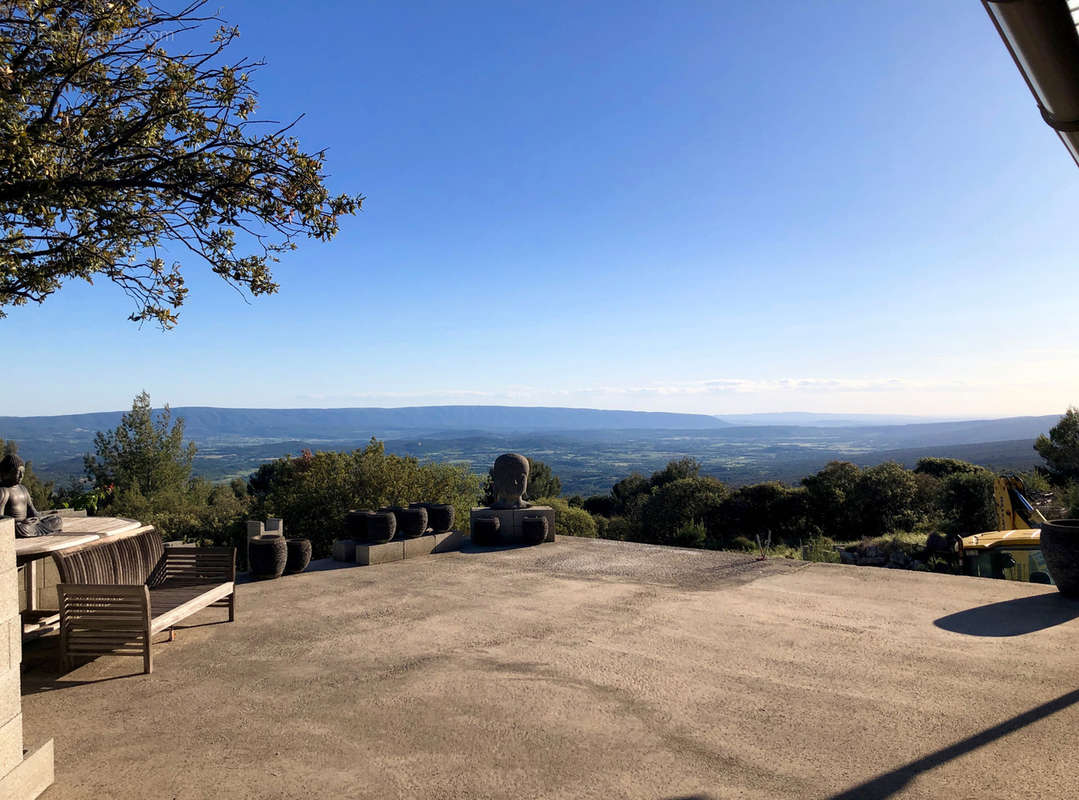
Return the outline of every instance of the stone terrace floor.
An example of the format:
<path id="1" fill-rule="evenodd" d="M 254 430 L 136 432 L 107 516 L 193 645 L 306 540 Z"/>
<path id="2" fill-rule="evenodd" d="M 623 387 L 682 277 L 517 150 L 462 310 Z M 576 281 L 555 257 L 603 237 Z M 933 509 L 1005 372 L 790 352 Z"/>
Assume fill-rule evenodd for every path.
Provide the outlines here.
<path id="1" fill-rule="evenodd" d="M 1079 603 L 1062 599 L 1052 587 L 878 569 L 772 561 L 759 564 L 743 555 L 562 538 L 556 544 L 524 549 L 451 553 L 373 567 L 340 567 L 239 586 L 237 622 L 220 624 L 224 610 L 207 610 L 155 651 L 155 674 L 143 677 L 138 659 L 102 658 L 58 676 L 53 641 L 26 647 L 23 698 L 27 743 L 56 739 L 56 781 L 45 800 L 72 798 L 787 798 L 1075 798 L 1079 710 Z"/>

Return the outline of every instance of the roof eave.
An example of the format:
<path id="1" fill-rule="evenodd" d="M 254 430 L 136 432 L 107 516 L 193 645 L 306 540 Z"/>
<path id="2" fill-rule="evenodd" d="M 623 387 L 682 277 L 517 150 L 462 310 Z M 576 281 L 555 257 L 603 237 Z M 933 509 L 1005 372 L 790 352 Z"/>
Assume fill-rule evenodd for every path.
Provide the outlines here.
<path id="1" fill-rule="evenodd" d="M 1079 33 L 1073 12 L 1066 0 L 981 0 L 1036 100 L 1044 120 L 1056 131 L 1075 161 L 1079 166 Z"/>

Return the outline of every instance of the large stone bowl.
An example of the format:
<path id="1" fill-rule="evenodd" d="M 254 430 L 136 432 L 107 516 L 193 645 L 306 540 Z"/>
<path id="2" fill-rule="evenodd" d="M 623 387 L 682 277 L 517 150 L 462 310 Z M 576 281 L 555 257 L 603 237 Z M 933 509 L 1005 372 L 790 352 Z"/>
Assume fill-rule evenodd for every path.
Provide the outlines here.
<path id="1" fill-rule="evenodd" d="M 473 545 L 483 547 L 494 546 L 498 544 L 498 539 L 501 519 L 497 517 L 481 517 L 472 520 L 471 531 L 471 540 Z"/>
<path id="2" fill-rule="evenodd" d="M 395 537 L 397 528 L 396 517 L 392 511 L 381 511 L 377 512 L 368 512 L 366 530 L 366 544 L 380 544 L 388 542 Z"/>
<path id="3" fill-rule="evenodd" d="M 413 508 L 393 507 L 392 512 L 396 518 L 397 530 L 397 536 L 403 539 L 416 538 L 425 534 L 427 530 L 428 516 L 426 508 Z"/>
<path id="4" fill-rule="evenodd" d="M 417 508 L 421 507 L 426 509 L 428 514 L 428 527 L 435 533 L 442 533 L 452 530 L 455 517 L 455 510 L 453 506 L 448 504 L 426 503 L 412 503 L 409 508 Z"/>
<path id="5" fill-rule="evenodd" d="M 351 510 L 347 513 L 344 524 L 346 537 L 355 541 L 364 542 L 368 541 L 368 531 L 367 526 L 371 512 L 367 510 L 362 509 L 360 510 Z"/>
<path id="6" fill-rule="evenodd" d="M 273 536 L 257 536 L 249 539 L 249 570 L 252 576 L 257 579 L 271 579 L 280 577 L 283 573 L 287 562 L 288 550 L 285 538 L 279 535 Z"/>
<path id="7" fill-rule="evenodd" d="M 524 516 L 521 521 L 521 536 L 523 543 L 531 545 L 539 544 L 545 541 L 548 533 L 548 521 L 546 517 L 538 515 L 533 515 L 529 516 Z"/>
<path id="8" fill-rule="evenodd" d="M 312 546 L 310 540 L 303 538 L 286 538 L 287 556 L 285 568 L 285 573 L 290 574 L 298 573 L 304 571 L 310 563 L 312 552 Z"/>
<path id="9" fill-rule="evenodd" d="M 1072 597 L 1079 597 L 1079 519 L 1059 519 L 1042 524 L 1040 536 L 1041 550 L 1052 578 L 1061 594 Z"/>

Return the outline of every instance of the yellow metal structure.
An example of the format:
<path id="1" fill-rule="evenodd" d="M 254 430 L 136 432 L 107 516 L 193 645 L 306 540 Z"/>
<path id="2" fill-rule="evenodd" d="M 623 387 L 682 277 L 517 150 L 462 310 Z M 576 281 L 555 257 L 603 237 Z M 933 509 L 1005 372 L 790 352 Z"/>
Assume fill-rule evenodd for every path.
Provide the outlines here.
<path id="1" fill-rule="evenodd" d="M 1039 525 L 1047 521 L 1043 515 L 1028 502 L 1024 494 L 1026 490 L 1022 479 L 1013 475 L 997 477 L 994 483 L 994 502 L 996 509 L 998 531 L 1031 530 L 1036 535 L 1040 533 Z"/>
<path id="2" fill-rule="evenodd" d="M 1010 475 L 997 478 L 994 484 L 994 499 L 998 529 L 965 537 L 962 541 L 963 570 L 965 574 L 985 577 L 1042 583 L 1052 583 L 1040 550 L 1040 530 L 1037 526 L 1046 521 L 1045 517 L 1029 503 L 1024 494 L 1025 487 L 1020 477 Z"/>

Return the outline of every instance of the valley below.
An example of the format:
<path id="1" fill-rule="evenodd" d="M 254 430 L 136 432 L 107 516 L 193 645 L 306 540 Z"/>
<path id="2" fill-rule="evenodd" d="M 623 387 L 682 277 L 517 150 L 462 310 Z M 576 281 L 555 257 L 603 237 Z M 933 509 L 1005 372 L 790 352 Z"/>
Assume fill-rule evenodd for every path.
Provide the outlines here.
<path id="1" fill-rule="evenodd" d="M 404 409 L 218 409 L 191 407 L 173 409 L 173 417 L 185 419 L 185 436 L 197 445 L 194 473 L 214 482 L 247 477 L 264 462 L 309 450 L 351 450 L 365 445 L 373 436 L 385 442 L 387 451 L 428 461 L 467 463 L 474 472 L 485 473 L 499 453 L 516 450 L 548 464 L 561 479 L 564 493 L 586 495 L 607 492 L 615 482 L 635 471 L 647 475 L 671 461 L 688 456 L 701 461 L 702 471 L 734 486 L 772 480 L 793 484 L 837 458 L 868 466 L 892 460 L 909 467 L 925 456 L 954 457 L 998 470 L 1026 471 L 1040 461 L 1031 444 L 1057 421 L 1057 416 L 1024 417 L 984 420 L 883 424 L 878 421 L 813 419 L 814 424 L 771 424 L 774 415 L 742 415 L 736 425 L 708 415 L 674 415 L 568 409 L 497 407 L 447 407 Z M 42 478 L 65 485 L 83 474 L 83 454 L 92 452 L 95 431 L 109 430 L 119 422 L 121 412 L 48 417 L 0 417 L 0 437 L 18 441 L 19 452 Z"/>

